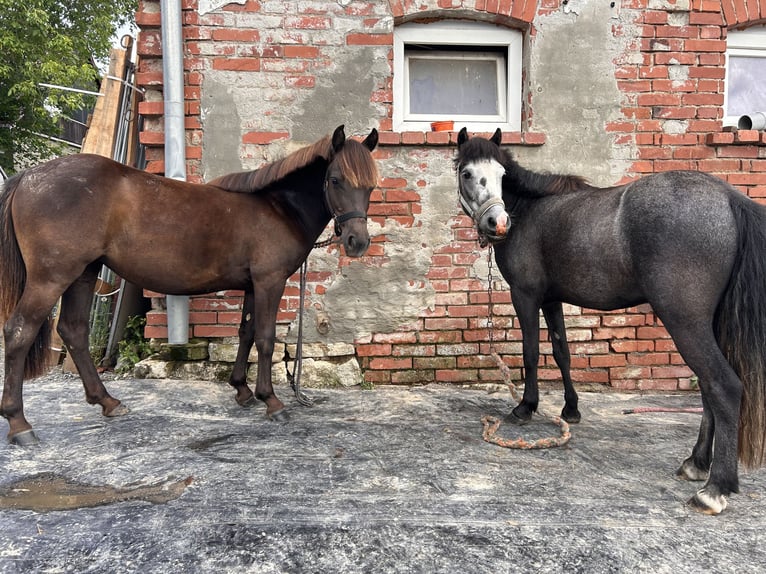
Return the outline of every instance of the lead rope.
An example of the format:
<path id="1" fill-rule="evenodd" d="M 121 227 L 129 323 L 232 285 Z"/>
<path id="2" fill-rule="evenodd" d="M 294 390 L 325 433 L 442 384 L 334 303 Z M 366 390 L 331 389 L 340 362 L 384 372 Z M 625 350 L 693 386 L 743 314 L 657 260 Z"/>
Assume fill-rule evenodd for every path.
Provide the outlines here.
<path id="1" fill-rule="evenodd" d="M 560 427 L 560 437 L 546 437 L 531 441 L 522 438 L 510 439 L 499 437 L 496 433 L 501 423 L 498 418 L 485 414 L 481 419 L 483 426 L 482 438 L 487 442 L 506 448 L 531 450 L 563 446 L 568 443 L 571 437 L 568 423 L 558 416 L 550 416 L 539 410 L 538 414 L 549 420 Z M 500 370 L 513 398 L 518 403 L 522 402 L 516 386 L 512 381 L 510 370 L 494 349 L 494 341 L 493 302 L 492 298 L 494 278 L 492 272 L 493 250 L 491 242 L 488 247 L 487 263 L 488 267 L 488 310 L 487 325 L 489 332 L 490 354 Z"/>
<path id="2" fill-rule="evenodd" d="M 302 370 L 303 317 L 304 309 L 306 279 L 308 258 L 301 264 L 300 275 L 300 288 L 298 318 L 298 334 L 296 344 L 296 355 L 293 361 L 293 372 L 291 373 L 289 368 L 290 356 L 286 343 L 283 358 L 285 366 L 287 380 L 290 384 L 292 389 L 299 404 L 310 407 L 314 405 L 314 401 L 301 390 L 300 381 Z M 312 248 L 320 248 L 328 246 L 336 241 L 334 234 L 327 239 L 315 243 Z"/>

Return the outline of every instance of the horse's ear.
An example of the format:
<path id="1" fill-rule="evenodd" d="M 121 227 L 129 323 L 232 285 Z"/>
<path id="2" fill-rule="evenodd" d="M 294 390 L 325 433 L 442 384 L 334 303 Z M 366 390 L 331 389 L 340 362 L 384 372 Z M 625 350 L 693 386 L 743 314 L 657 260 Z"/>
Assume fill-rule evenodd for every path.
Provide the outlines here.
<path id="1" fill-rule="evenodd" d="M 468 135 L 467 129 L 468 128 L 464 127 L 459 131 L 457 140 L 458 148 L 460 148 L 463 144 L 467 142 L 469 138 Z"/>
<path id="2" fill-rule="evenodd" d="M 500 146 L 502 141 L 502 132 L 500 128 L 497 128 L 490 140 L 491 141 L 497 145 Z"/>
<path id="3" fill-rule="evenodd" d="M 377 129 L 373 128 L 368 136 L 362 142 L 370 151 L 374 150 L 378 143 L 379 138 Z"/>
<path id="4" fill-rule="evenodd" d="M 339 125 L 335 130 L 332 137 L 332 147 L 334 152 L 338 152 L 345 145 L 346 138 L 344 130 L 344 125 Z"/>

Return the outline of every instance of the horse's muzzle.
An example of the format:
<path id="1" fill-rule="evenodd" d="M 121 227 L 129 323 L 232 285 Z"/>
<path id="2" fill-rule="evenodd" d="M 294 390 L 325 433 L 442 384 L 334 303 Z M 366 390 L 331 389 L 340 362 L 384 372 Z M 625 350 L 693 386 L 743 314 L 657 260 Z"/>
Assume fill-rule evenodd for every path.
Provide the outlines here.
<path id="1" fill-rule="evenodd" d="M 493 207 L 482 214 L 480 218 L 476 223 L 477 231 L 493 241 L 498 241 L 505 238 L 510 228 L 510 218 L 504 209 L 499 205 Z"/>
<path id="2" fill-rule="evenodd" d="M 352 257 L 362 257 L 367 251 L 370 244 L 370 239 L 366 223 L 366 219 L 359 218 L 355 218 L 346 223 L 341 230 L 341 241 L 343 244 L 346 255 Z"/>

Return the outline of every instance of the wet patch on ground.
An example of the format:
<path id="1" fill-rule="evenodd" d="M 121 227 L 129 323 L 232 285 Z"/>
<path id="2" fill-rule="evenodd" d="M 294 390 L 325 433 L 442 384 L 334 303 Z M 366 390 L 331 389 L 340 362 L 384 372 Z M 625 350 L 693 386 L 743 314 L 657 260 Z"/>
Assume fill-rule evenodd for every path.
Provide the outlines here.
<path id="1" fill-rule="evenodd" d="M 0 509 L 20 509 L 41 512 L 72 510 L 95 507 L 119 502 L 139 500 L 159 504 L 166 503 L 179 497 L 192 481 L 192 477 L 177 481 L 169 481 L 158 484 L 120 488 L 85 484 L 51 473 L 42 473 L 29 477 L 21 478 L 0 488 Z"/>

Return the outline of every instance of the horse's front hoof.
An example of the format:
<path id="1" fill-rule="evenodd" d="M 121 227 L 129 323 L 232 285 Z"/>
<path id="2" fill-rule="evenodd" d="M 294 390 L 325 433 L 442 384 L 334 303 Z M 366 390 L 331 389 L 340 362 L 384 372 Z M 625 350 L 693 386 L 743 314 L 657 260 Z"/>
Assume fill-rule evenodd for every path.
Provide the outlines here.
<path id="1" fill-rule="evenodd" d="M 283 408 L 272 413 L 266 413 L 271 421 L 279 423 L 285 423 L 289 422 L 290 417 L 288 411 Z"/>
<path id="2" fill-rule="evenodd" d="M 255 407 L 257 403 L 257 400 L 254 395 L 250 395 L 249 397 L 243 400 L 236 398 L 236 401 L 241 407 L 249 409 Z"/>
<path id="3" fill-rule="evenodd" d="M 116 406 L 107 411 L 105 408 L 103 411 L 103 415 L 107 417 L 118 417 L 126 415 L 130 412 L 129 408 L 122 404 L 123 403 L 118 403 Z"/>
<path id="4" fill-rule="evenodd" d="M 520 426 L 525 425 L 530 422 L 532 417 L 532 413 L 527 411 L 523 411 L 519 413 L 519 406 L 512 410 L 510 414 L 505 417 L 505 422 L 509 424 Z"/>
<path id="5" fill-rule="evenodd" d="M 718 515 L 726 509 L 728 502 L 725 496 L 721 495 L 712 495 L 701 489 L 686 503 L 693 509 L 699 512 L 710 515 Z"/>
<path id="6" fill-rule="evenodd" d="M 570 424 L 576 424 L 581 422 L 581 415 L 578 409 L 567 409 L 567 407 L 563 407 L 561 414 L 561 419 Z"/>
<path id="7" fill-rule="evenodd" d="M 36 446 L 40 444 L 40 441 L 33 429 L 25 430 L 8 437 L 9 443 L 17 446 L 26 447 Z"/>

